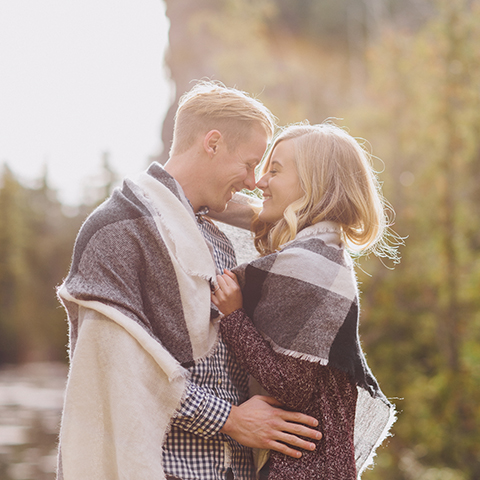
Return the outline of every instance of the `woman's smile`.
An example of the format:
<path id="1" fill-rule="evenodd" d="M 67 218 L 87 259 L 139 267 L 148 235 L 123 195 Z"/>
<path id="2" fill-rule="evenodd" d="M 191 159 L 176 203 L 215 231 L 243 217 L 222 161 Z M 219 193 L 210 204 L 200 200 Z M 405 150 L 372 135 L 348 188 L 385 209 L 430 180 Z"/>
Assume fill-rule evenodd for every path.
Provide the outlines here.
<path id="1" fill-rule="evenodd" d="M 263 191 L 263 206 L 259 216 L 260 220 L 267 223 L 274 223 L 282 218 L 286 208 L 291 204 L 304 196 L 304 192 L 300 184 L 295 162 L 295 148 L 294 139 L 280 141 L 272 153 L 269 164 L 267 166 L 267 171 L 257 183 L 257 187 Z"/>

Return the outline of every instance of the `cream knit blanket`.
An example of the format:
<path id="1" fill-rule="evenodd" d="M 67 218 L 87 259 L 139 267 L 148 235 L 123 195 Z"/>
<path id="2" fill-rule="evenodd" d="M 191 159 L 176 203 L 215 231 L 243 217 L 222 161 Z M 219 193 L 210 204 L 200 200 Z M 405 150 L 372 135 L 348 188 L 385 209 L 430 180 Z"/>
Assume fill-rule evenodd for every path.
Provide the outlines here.
<path id="1" fill-rule="evenodd" d="M 162 466 L 162 446 L 171 418 L 185 393 L 188 367 L 209 355 L 216 345 L 218 329 L 210 320 L 210 287 L 215 278 L 215 266 L 210 252 L 199 230 L 187 201 L 177 183 L 157 164 L 153 164 L 146 173 L 141 174 L 136 181 L 128 180 L 86 220 L 77 238 L 70 273 L 57 293 L 67 311 L 70 327 L 70 366 L 60 435 L 58 480 L 143 479 L 161 480 L 165 478 Z"/>

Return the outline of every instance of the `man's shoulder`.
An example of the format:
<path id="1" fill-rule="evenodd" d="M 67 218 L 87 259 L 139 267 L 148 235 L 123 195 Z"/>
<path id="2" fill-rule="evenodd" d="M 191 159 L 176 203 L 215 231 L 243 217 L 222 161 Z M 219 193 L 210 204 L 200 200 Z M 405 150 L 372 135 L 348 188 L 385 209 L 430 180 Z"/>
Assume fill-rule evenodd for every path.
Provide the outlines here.
<path id="1" fill-rule="evenodd" d="M 86 219 L 79 233 L 79 236 L 90 236 L 104 228 L 111 225 L 129 220 L 133 220 L 150 215 L 147 209 L 125 182 L 122 189 L 115 189 L 111 196 L 93 211 Z"/>

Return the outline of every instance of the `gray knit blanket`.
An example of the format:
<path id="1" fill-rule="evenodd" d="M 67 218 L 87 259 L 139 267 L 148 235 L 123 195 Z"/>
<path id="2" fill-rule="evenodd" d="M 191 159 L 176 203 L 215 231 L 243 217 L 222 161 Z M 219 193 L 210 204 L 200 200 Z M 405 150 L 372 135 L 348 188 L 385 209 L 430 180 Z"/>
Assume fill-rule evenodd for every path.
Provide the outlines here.
<path id="1" fill-rule="evenodd" d="M 358 397 L 355 422 L 355 452 L 358 475 L 371 463 L 376 448 L 383 441 L 395 419 L 394 407 L 385 397 L 368 366 L 361 348 L 358 334 L 359 306 L 357 285 L 351 258 L 345 250 L 340 240 L 339 227 L 331 222 L 321 222 L 300 232 L 295 240 L 286 245 L 281 251 L 255 260 L 248 264 L 240 266 L 236 271 L 243 287 L 244 299 L 244 308 L 256 327 L 278 352 L 306 360 L 334 367 L 348 373 L 358 386 Z"/>
<path id="2" fill-rule="evenodd" d="M 211 253 L 196 224 L 193 212 L 176 181 L 155 163 L 135 180 L 128 180 L 86 220 L 77 237 L 70 273 L 57 293 L 67 311 L 70 328 L 70 369 L 60 436 L 58 479 L 152 478 L 159 479 L 165 478 L 161 461 L 161 448 L 172 417 L 185 392 L 188 373 L 186 368 L 209 355 L 216 345 L 219 327 L 210 321 L 210 284 L 215 281 L 215 268 Z"/>

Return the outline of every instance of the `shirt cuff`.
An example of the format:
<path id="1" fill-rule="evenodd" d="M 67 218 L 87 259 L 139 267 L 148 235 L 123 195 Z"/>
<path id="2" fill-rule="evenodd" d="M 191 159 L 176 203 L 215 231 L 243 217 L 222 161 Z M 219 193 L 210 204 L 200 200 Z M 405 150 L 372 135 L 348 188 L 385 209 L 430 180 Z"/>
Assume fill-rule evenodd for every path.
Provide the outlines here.
<path id="1" fill-rule="evenodd" d="M 172 424 L 188 432 L 207 438 L 216 435 L 224 425 L 230 413 L 232 407 L 230 403 L 211 394 L 202 388 L 190 382 L 187 389 L 187 393 L 180 407 L 174 416 Z"/>

